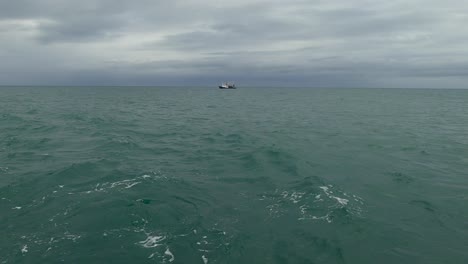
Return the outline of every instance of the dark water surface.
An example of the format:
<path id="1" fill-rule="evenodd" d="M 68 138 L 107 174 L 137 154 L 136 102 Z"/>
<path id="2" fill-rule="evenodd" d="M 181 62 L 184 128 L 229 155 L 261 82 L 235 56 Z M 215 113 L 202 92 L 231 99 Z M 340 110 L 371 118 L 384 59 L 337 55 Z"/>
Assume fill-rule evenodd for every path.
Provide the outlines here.
<path id="1" fill-rule="evenodd" d="M 0 87 L 0 263 L 347 263 L 468 263 L 468 90 L 384 89 L 313 89 L 245 88 L 234 90 L 221 90 L 213 88 L 87 87 Z"/>

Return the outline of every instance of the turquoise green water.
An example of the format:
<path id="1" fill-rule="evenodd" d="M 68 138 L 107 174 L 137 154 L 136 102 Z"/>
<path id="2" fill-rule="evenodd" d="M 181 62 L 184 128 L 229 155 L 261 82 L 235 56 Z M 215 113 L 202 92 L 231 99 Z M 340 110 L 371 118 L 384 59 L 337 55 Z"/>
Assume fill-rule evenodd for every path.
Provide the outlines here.
<path id="1" fill-rule="evenodd" d="M 360 263 L 468 263 L 468 90 L 384 89 L 316 89 L 242 88 L 235 90 L 220 90 L 216 88 L 86 87 L 0 87 L 0 263 Z"/>

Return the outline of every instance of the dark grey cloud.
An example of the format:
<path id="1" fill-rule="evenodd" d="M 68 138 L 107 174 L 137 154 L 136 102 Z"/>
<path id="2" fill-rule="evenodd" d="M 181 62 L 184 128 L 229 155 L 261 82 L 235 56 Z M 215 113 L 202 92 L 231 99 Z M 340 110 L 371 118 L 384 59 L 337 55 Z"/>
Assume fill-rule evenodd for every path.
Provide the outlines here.
<path id="1" fill-rule="evenodd" d="M 0 2 L 0 84 L 158 85 L 213 84 L 223 80 L 234 80 L 245 85 L 312 86 L 421 87 L 425 86 L 466 87 L 468 67 L 466 63 L 468 38 L 466 12 L 468 5 L 459 1 L 413 0 L 377 1 L 357 0 L 346 1 L 330 0 L 253 1 L 177 0 L 143 0 L 139 1 L 121 0 L 88 0 L 74 1 L 52 0 L 18 0 Z"/>
<path id="2" fill-rule="evenodd" d="M 106 39 L 118 37 L 118 30 L 124 26 L 118 22 L 120 21 L 113 17 L 100 17 L 92 16 L 88 17 L 73 18 L 66 21 L 65 23 L 53 21 L 40 24 L 39 29 L 40 34 L 38 36 L 38 40 L 42 42 L 71 42 L 90 41 Z"/>

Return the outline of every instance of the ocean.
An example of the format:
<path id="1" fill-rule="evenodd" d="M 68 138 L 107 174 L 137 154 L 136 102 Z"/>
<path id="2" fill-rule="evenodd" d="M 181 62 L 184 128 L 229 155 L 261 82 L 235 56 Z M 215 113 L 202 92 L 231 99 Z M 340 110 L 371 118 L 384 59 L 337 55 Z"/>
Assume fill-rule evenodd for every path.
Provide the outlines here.
<path id="1" fill-rule="evenodd" d="M 330 89 L 240 87 L 235 90 L 221 90 L 214 87 L 0 87 L 0 263 L 353 263 L 468 263 L 468 90 L 430 89 Z"/>

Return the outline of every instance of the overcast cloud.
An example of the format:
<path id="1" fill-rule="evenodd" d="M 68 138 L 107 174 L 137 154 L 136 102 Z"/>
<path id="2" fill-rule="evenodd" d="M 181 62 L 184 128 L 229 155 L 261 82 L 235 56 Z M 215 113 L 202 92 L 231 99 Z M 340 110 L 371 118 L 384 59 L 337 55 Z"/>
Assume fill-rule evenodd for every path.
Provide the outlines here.
<path id="1" fill-rule="evenodd" d="M 421 87 L 466 88 L 468 83 L 468 2 L 457 0 L 395 0 L 391 1 L 371 0 L 272 0 L 268 1 L 258 0 L 217 1 L 211 0 L 107 0 L 97 1 L 85 0 L 75 1 L 53 0 L 0 0 L 0 84 L 9 85 L 215 85 L 224 80 L 236 81 L 238 85 L 334 87 Z"/>

